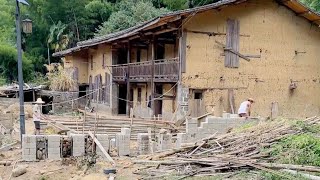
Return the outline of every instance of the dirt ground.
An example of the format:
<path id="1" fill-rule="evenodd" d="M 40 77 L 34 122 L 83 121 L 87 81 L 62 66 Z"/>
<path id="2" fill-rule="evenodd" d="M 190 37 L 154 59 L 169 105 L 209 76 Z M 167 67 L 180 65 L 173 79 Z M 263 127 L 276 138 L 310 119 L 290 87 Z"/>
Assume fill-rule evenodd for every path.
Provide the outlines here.
<path id="1" fill-rule="evenodd" d="M 0 152 L 0 161 L 10 161 L 13 163 L 9 166 L 4 166 L 0 165 L 0 180 L 5 180 L 9 179 L 16 180 L 98 180 L 109 179 L 109 175 L 104 174 L 103 171 L 105 169 L 115 168 L 117 171 L 116 175 L 116 179 L 124 179 L 122 180 L 131 179 L 139 179 L 139 176 L 132 173 L 137 170 L 139 166 L 135 165 L 134 167 L 131 161 L 131 157 L 113 157 L 116 162 L 116 166 L 114 168 L 112 165 L 101 158 L 97 159 L 97 163 L 93 166 L 84 174 L 84 167 L 77 167 L 76 161 L 70 162 L 68 165 L 67 161 L 56 161 L 48 160 L 36 162 L 23 162 L 20 144 L 19 143 L 11 149 L 7 151 Z M 12 170 L 18 166 L 27 166 L 27 172 L 19 177 L 12 177 Z M 26 121 L 26 134 L 34 134 L 34 125 L 32 119 L 28 118 Z M 19 133 L 14 132 L 11 139 L 19 140 Z M 17 127 L 20 125 L 16 124 L 14 125 Z M 131 145 L 136 146 L 134 143 Z"/>
<path id="2" fill-rule="evenodd" d="M 98 159 L 96 164 L 93 166 L 84 174 L 84 167 L 80 168 L 77 167 L 76 163 L 65 164 L 66 161 L 56 161 L 48 160 L 36 162 L 21 162 L 21 150 L 18 145 L 12 150 L 6 151 L 0 153 L 0 159 L 1 161 L 5 160 L 14 162 L 9 166 L 0 166 L 0 179 L 2 178 L 4 180 L 10 179 L 11 173 L 14 167 L 21 166 L 27 166 L 27 172 L 19 177 L 11 177 L 12 180 L 100 180 L 107 179 L 110 177 L 102 172 L 105 169 L 111 169 L 115 168 L 117 170 L 116 179 L 130 180 L 133 179 L 139 179 L 139 176 L 132 173 L 137 170 L 140 166 L 132 165 L 130 157 L 123 157 L 119 158 L 115 157 L 116 165 L 114 168 L 111 163 L 106 162 L 102 159 Z"/>

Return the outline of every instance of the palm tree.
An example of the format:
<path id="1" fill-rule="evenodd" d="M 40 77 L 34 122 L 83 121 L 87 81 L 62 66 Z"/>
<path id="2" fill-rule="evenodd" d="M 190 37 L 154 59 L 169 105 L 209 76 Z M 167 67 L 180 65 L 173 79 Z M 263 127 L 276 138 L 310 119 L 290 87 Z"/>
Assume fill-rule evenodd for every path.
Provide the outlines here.
<path id="1" fill-rule="evenodd" d="M 70 41 L 72 37 L 72 33 L 64 34 L 65 31 L 67 27 L 67 25 L 63 24 L 60 20 L 57 24 L 53 24 L 50 28 L 49 34 L 47 42 L 48 48 L 53 49 L 55 52 L 63 50 L 67 48 L 68 48 Z"/>

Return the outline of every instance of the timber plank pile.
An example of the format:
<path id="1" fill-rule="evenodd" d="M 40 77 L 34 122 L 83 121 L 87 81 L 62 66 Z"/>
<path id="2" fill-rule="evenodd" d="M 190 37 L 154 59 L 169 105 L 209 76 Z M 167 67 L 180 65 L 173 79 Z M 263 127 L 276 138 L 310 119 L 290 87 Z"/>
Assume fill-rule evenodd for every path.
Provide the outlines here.
<path id="1" fill-rule="evenodd" d="M 94 115 L 86 115 L 86 117 L 82 116 L 68 116 L 70 117 L 62 116 L 50 116 L 50 119 L 55 122 L 57 122 L 74 131 L 78 133 L 88 133 L 89 131 L 94 132 L 98 134 L 107 134 L 111 137 L 114 137 L 116 133 L 120 133 L 122 128 L 126 127 L 127 128 L 131 128 L 131 139 L 137 139 L 137 133 L 148 133 L 148 128 L 150 129 L 153 135 L 159 132 L 160 129 L 165 129 L 175 131 L 173 130 L 177 130 L 180 132 L 184 132 L 186 127 L 173 128 L 172 122 L 159 120 L 149 120 L 136 118 L 118 117 L 113 117 L 99 116 L 95 117 Z"/>
<path id="2" fill-rule="evenodd" d="M 237 132 L 233 132 L 221 135 L 213 135 L 198 142 L 189 144 L 185 144 L 182 148 L 177 149 L 173 149 L 149 156 L 142 160 L 141 159 L 134 161 L 137 164 L 141 164 L 148 165 L 148 168 L 135 172 L 146 178 L 161 177 L 172 175 L 172 172 L 184 177 L 193 176 L 206 176 L 213 175 L 217 173 L 228 173 L 243 169 L 258 169 L 283 176 L 284 175 L 275 170 L 281 169 L 288 170 L 301 170 L 311 172 L 320 172 L 320 167 L 306 166 L 283 164 L 276 164 L 272 163 L 274 159 L 271 157 L 270 150 L 265 150 L 282 139 L 291 135 L 295 135 L 304 133 L 303 129 L 289 123 L 285 123 L 281 121 L 271 121 L 269 122 L 265 122 L 243 131 Z M 320 124 L 320 118 L 314 117 L 303 120 L 307 127 L 308 126 Z"/>

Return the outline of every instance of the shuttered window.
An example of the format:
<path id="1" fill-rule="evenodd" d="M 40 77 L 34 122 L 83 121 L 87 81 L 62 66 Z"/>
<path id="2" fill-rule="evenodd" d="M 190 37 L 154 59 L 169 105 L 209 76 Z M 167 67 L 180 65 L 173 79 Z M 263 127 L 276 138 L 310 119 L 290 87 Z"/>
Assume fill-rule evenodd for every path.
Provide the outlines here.
<path id="1" fill-rule="evenodd" d="M 239 42 L 240 28 L 240 24 L 238 20 L 230 19 L 228 19 L 227 22 L 226 44 L 225 53 L 225 67 L 234 68 L 238 68 L 239 66 L 239 56 L 236 54 L 230 51 L 239 52 Z"/>
<path id="2" fill-rule="evenodd" d="M 91 67 L 91 70 L 93 70 L 93 56 L 91 55 L 90 63 Z"/>
<path id="3" fill-rule="evenodd" d="M 104 100 L 105 104 L 110 105 L 110 85 L 111 87 L 110 80 L 110 75 L 107 73 L 105 73 L 105 93 Z"/>

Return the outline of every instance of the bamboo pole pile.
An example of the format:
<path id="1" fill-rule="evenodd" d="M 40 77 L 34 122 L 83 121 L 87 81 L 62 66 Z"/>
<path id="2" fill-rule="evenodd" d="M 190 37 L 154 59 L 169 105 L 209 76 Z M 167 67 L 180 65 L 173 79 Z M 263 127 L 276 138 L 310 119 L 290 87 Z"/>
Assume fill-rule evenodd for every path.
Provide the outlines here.
<path id="1" fill-rule="evenodd" d="M 57 122 L 74 131 L 80 133 L 87 133 L 91 131 L 95 130 L 97 134 L 107 134 L 111 137 L 114 137 L 115 134 L 121 132 L 121 128 L 125 127 L 130 128 L 131 126 L 131 139 L 137 139 L 137 133 L 148 133 L 148 128 L 152 127 L 152 134 L 158 133 L 160 129 L 174 130 L 178 130 L 181 132 L 185 132 L 185 127 L 179 127 L 173 128 L 172 122 L 159 120 L 149 120 L 136 118 L 118 117 L 113 117 L 97 116 L 97 122 L 94 115 L 86 115 L 86 117 L 80 116 L 79 117 L 73 116 L 63 116 L 65 117 L 57 116 L 50 116 L 50 120 Z"/>
<path id="2" fill-rule="evenodd" d="M 262 122 L 256 126 L 237 132 L 233 132 L 221 135 L 213 135 L 198 142 L 191 144 L 189 144 L 179 149 L 173 149 L 148 156 L 143 160 L 137 160 L 133 163 L 140 164 L 147 164 L 151 165 L 150 168 L 138 171 L 136 173 L 148 178 L 168 175 L 173 172 L 175 172 L 184 177 L 198 175 L 211 175 L 215 173 L 219 173 L 232 172 L 241 169 L 259 169 L 283 176 L 284 175 L 275 170 L 279 169 L 302 170 L 312 172 L 320 172 L 320 168 L 318 167 L 280 164 L 273 164 L 274 160 L 271 156 L 267 148 L 289 135 L 294 135 L 304 133 L 304 129 L 299 127 L 288 121 L 281 120 L 279 121 L 274 121 Z M 320 124 L 320 118 L 316 117 L 312 117 L 302 121 L 307 125 L 311 125 Z"/>

